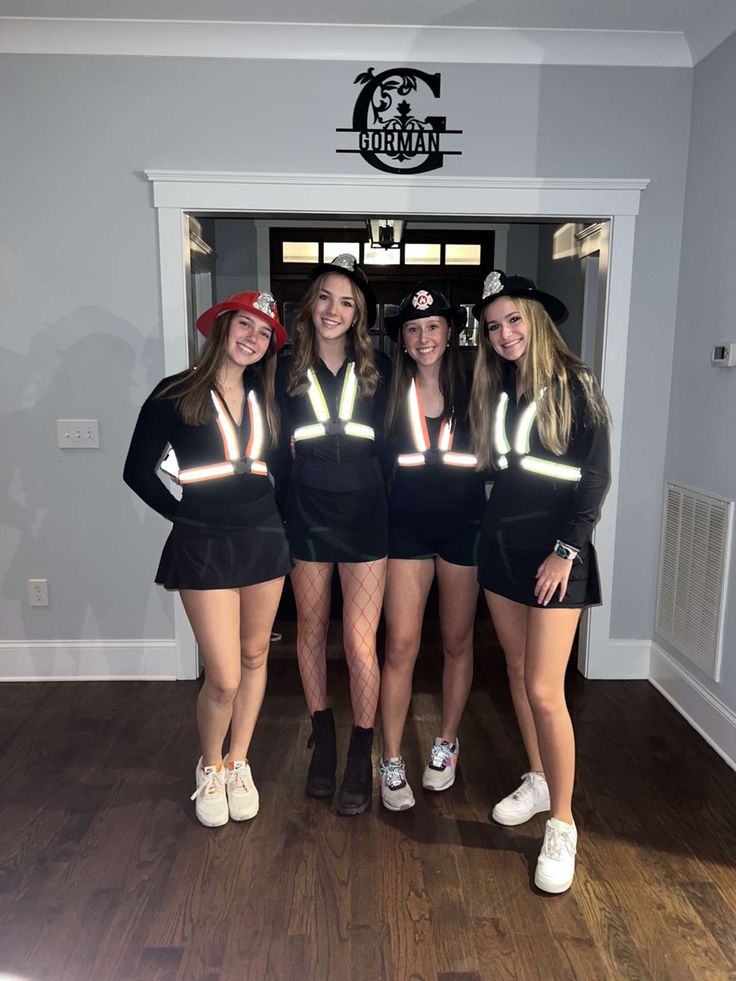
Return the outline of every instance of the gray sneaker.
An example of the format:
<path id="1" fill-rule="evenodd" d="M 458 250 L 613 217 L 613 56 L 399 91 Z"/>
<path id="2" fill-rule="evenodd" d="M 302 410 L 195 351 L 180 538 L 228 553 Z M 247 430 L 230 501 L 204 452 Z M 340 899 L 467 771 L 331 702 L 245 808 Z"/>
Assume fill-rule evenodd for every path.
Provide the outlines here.
<path id="1" fill-rule="evenodd" d="M 381 796 L 384 806 L 391 811 L 401 811 L 409 809 L 415 805 L 415 799 L 406 778 L 406 770 L 403 758 L 395 757 L 387 760 L 381 759 L 379 763 L 379 775 Z"/>
<path id="2" fill-rule="evenodd" d="M 496 822 L 505 826 L 514 826 L 524 823 L 532 818 L 535 814 L 549 810 L 550 804 L 548 785 L 544 776 L 533 772 L 523 774 L 521 785 L 514 792 L 497 803 L 492 812 L 492 817 Z"/>
<path id="3" fill-rule="evenodd" d="M 456 736 L 455 743 L 450 743 L 440 737 L 436 737 L 430 751 L 429 759 L 424 771 L 422 783 L 425 789 L 436 791 L 442 791 L 448 789 L 454 784 L 459 754 L 459 740 Z"/>

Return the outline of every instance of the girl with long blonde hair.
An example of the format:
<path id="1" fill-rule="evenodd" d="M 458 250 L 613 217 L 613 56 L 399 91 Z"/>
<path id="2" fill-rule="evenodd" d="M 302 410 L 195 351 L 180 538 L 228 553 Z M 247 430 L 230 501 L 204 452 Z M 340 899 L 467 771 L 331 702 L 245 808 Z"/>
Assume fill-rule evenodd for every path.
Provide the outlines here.
<path id="1" fill-rule="evenodd" d="M 352 255 L 344 254 L 311 270 L 306 293 L 294 327 L 292 360 L 279 383 L 285 438 L 292 441 L 294 459 L 288 488 L 285 514 L 293 564 L 291 580 L 297 607 L 297 652 L 301 677 L 312 722 L 310 745 L 314 746 L 306 783 L 307 793 L 318 798 L 333 795 L 336 784 L 336 736 L 334 716 L 327 699 L 326 646 L 333 572 L 337 566 L 343 599 L 343 644 L 349 671 L 353 727 L 336 809 L 342 814 L 358 814 L 370 806 L 372 791 L 372 743 L 380 680 L 375 640 L 382 605 L 387 553 L 387 514 L 384 484 L 377 453 L 381 442 L 389 372 L 388 359 L 374 350 L 368 331 L 376 316 L 376 301 L 368 280 Z"/>
<path id="2" fill-rule="evenodd" d="M 564 692 L 565 672 L 582 608 L 601 601 L 595 553 L 591 538 L 609 482 L 609 413 L 594 374 L 570 351 L 556 326 L 568 315 L 563 302 L 536 288 L 532 280 L 494 270 L 485 280 L 482 298 L 473 311 L 480 324 L 471 400 L 472 443 L 481 466 L 492 463 L 494 483 L 483 519 L 479 563 L 479 578 L 506 661 L 513 703 L 530 765 L 519 788 L 494 806 L 493 819 L 507 827 L 524 823 L 539 812 L 550 812 L 534 877 L 537 888 L 554 893 L 564 892 L 573 882 L 577 837 L 572 811 L 574 771 L 574 737 Z"/>

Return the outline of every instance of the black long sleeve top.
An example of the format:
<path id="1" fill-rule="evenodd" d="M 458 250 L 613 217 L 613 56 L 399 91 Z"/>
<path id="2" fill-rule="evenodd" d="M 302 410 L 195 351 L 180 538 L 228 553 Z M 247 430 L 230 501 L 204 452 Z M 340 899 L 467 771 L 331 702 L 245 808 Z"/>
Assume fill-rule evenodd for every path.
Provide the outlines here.
<path id="1" fill-rule="evenodd" d="M 376 352 L 376 363 L 381 379 L 372 398 L 356 397 L 351 421 L 369 426 L 374 430 L 375 440 L 367 439 L 341 434 L 334 434 L 296 441 L 294 449 L 297 457 L 329 464 L 337 464 L 368 460 L 382 454 L 384 420 L 390 381 L 390 360 L 380 352 Z M 279 474 L 284 475 L 284 454 L 289 453 L 289 441 L 298 427 L 312 425 L 317 421 L 308 395 L 289 395 L 286 390 L 289 362 L 285 360 L 280 364 L 277 379 L 277 389 L 282 425 L 282 435 Z M 332 419 L 337 420 L 339 403 L 349 362 L 347 358 L 336 375 L 319 359 L 314 370 L 323 393 Z"/>
<path id="2" fill-rule="evenodd" d="M 494 471 L 494 486 L 488 504 L 490 515 L 496 525 L 502 524 L 506 543 L 517 548 L 548 548 L 551 553 L 557 539 L 578 550 L 583 549 L 589 542 L 610 482 L 610 452 L 608 427 L 589 424 L 586 399 L 579 381 L 571 374 L 573 398 L 573 423 L 568 448 L 562 456 L 556 456 L 542 445 L 535 420 L 530 432 L 528 454 L 550 462 L 580 468 L 581 477 L 576 482 L 527 471 L 521 467 L 521 459 L 526 453 L 517 453 L 514 447 L 514 437 L 519 420 L 528 403 L 523 394 L 517 402 L 515 369 L 513 365 L 504 370 L 504 390 L 509 398 L 506 420 L 506 436 L 512 448 L 507 454 L 508 468 Z"/>
<path id="3" fill-rule="evenodd" d="M 162 379 L 141 408 L 124 467 L 123 478 L 130 488 L 150 507 L 170 521 L 214 530 L 249 526 L 276 508 L 271 481 L 265 476 L 247 473 L 183 485 L 180 502 L 166 487 L 159 476 L 159 465 L 169 445 L 173 448 L 181 469 L 222 462 L 225 458 L 222 438 L 215 418 L 202 425 L 189 425 L 180 417 L 174 398 L 157 396 L 173 377 Z M 250 430 L 248 407 L 245 402 L 240 427 L 234 420 L 242 447 L 247 446 Z M 246 395 L 251 388 L 259 393 L 258 377 L 246 369 L 244 380 Z M 267 463 L 269 455 L 264 447 L 264 455 Z"/>

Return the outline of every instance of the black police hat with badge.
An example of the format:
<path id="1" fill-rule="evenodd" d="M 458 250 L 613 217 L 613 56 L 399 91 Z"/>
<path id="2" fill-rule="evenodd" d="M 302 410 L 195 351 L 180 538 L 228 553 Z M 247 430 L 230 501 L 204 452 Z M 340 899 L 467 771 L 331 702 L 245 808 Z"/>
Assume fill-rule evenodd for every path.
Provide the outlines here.
<path id="1" fill-rule="evenodd" d="M 398 313 L 385 318 L 385 331 L 394 342 L 398 341 L 400 330 L 404 323 L 434 316 L 441 316 L 445 318 L 450 326 L 454 326 L 458 333 L 465 327 L 466 319 L 466 311 L 464 307 L 452 306 L 444 295 L 427 284 L 420 282 L 400 302 Z"/>
<path id="2" fill-rule="evenodd" d="M 377 299 L 365 273 L 351 253 L 342 253 L 329 262 L 319 264 L 311 269 L 308 275 L 307 281 L 310 286 L 321 275 L 334 273 L 346 276 L 360 289 L 365 301 L 367 312 L 367 321 L 369 329 L 374 325 L 376 318 Z"/>
<path id="3" fill-rule="evenodd" d="M 517 275 L 506 275 L 502 270 L 494 270 L 484 279 L 482 298 L 472 309 L 474 317 L 480 321 L 483 310 L 493 301 L 502 297 L 531 299 L 539 302 L 547 312 L 554 323 L 559 325 L 568 317 L 568 310 L 564 303 L 552 295 L 537 289 L 532 279 Z"/>

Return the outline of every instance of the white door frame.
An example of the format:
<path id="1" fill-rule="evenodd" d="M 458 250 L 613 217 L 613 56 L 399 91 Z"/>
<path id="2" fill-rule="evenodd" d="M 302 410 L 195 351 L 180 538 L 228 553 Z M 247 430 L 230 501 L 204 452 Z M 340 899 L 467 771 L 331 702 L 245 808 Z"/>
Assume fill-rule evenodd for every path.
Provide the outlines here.
<path id="1" fill-rule="evenodd" d="M 165 374 L 183 370 L 188 364 L 187 301 L 185 259 L 188 237 L 186 216 L 188 212 L 280 215 L 367 215 L 385 213 L 404 216 L 471 217 L 507 218 L 611 219 L 610 254 L 601 386 L 610 404 L 613 423 L 611 438 L 612 483 L 595 536 L 606 604 L 589 611 L 580 669 L 589 678 L 648 677 L 648 664 L 639 663 L 635 654 L 628 661 L 610 631 L 623 407 L 635 225 L 641 193 L 649 182 L 643 179 L 579 179 L 410 177 L 381 175 L 236 173 L 147 170 L 145 175 L 153 184 L 153 202 L 158 214 L 159 246 Z M 180 603 L 175 604 L 175 632 L 178 678 L 191 678 L 197 675 L 195 642 Z"/>

